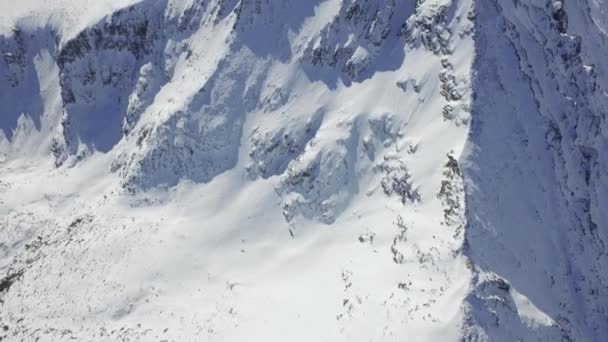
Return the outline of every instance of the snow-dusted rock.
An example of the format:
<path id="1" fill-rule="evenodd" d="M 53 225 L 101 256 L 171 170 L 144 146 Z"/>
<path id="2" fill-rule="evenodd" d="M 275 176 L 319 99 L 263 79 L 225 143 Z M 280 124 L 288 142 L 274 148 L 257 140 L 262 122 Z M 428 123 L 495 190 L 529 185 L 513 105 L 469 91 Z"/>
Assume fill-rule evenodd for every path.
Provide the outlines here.
<path id="1" fill-rule="evenodd" d="M 0 340 L 173 341 L 307 340 L 356 341 L 602 341 L 608 333 L 608 277 L 606 256 L 608 191 L 608 84 L 606 3 L 602 1 L 390 0 L 102 0 L 22 0 L 0 6 Z"/>

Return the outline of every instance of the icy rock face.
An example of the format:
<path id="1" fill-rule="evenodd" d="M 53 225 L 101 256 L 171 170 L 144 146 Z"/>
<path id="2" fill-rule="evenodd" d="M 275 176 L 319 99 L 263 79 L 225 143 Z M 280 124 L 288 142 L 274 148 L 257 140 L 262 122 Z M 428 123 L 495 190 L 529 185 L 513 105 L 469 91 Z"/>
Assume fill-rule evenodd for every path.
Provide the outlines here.
<path id="1" fill-rule="evenodd" d="M 392 19 L 395 12 L 402 16 L 405 8 L 394 1 L 349 0 L 343 3 L 339 12 L 327 26 L 323 28 L 317 38 L 311 41 L 304 54 L 314 66 L 321 67 L 326 66 L 339 68 L 351 80 L 358 81 L 372 65 L 387 43 L 394 39 L 398 32 Z M 390 35 L 394 36 L 389 39 Z"/>
<path id="2" fill-rule="evenodd" d="M 60 71 L 61 94 L 65 111 L 63 117 L 61 134 L 55 144 L 55 152 L 58 163 L 62 162 L 70 155 L 74 155 L 84 148 L 89 148 L 102 151 L 108 151 L 121 139 L 123 120 L 127 128 L 131 126 L 137 111 L 129 102 L 129 95 L 137 84 L 137 91 L 142 92 L 145 85 L 136 82 L 141 68 L 143 72 L 147 70 L 144 66 L 148 60 L 155 62 L 154 57 L 150 55 L 159 50 L 154 46 L 162 37 L 163 32 L 161 12 L 153 4 L 144 3 L 117 12 L 106 18 L 92 28 L 87 29 L 61 47 L 57 57 L 57 61 Z M 144 94 L 134 94 L 138 97 Z"/>
<path id="3" fill-rule="evenodd" d="M 38 52 L 37 45 L 53 43 L 53 35 L 43 30 L 31 33 L 15 28 L 11 37 L 0 36 L 0 74 L 3 80 L 0 84 L 0 102 L 7 108 L 12 110 L 0 116 L 0 135 L 12 140 L 14 131 L 21 116 L 25 116 L 34 123 L 36 128 L 40 128 L 40 123 L 43 112 L 43 101 L 40 94 L 41 88 L 35 66 L 35 57 Z"/>
<path id="4" fill-rule="evenodd" d="M 241 65 L 234 68 L 229 66 L 218 71 L 207 82 L 189 101 L 184 108 L 166 117 L 166 121 L 145 125 L 133 133 L 137 135 L 137 153 L 131 155 L 121 171 L 123 187 L 132 190 L 140 188 L 144 189 L 160 185 L 174 186 L 181 178 L 187 178 L 196 182 L 207 182 L 217 175 L 236 166 L 244 119 L 243 114 L 246 110 L 247 89 L 246 84 L 236 82 L 235 79 L 246 79 L 252 73 L 253 65 Z"/>
<path id="5" fill-rule="evenodd" d="M 334 222 L 336 215 L 343 210 L 349 199 L 357 190 L 357 185 L 354 181 L 354 155 L 352 136 L 348 136 L 338 141 L 338 148 L 325 149 L 316 147 L 309 150 L 289 165 L 282 183 L 277 192 L 286 200 L 283 205 L 284 215 L 287 221 L 291 221 L 297 213 L 309 218 L 317 218 L 328 224 Z M 310 146 L 314 146 L 318 142 L 312 141 Z"/>
<path id="6" fill-rule="evenodd" d="M 308 141 L 303 152 L 288 165 L 276 190 L 283 200 L 283 215 L 289 223 L 298 215 L 319 220 L 330 225 L 348 205 L 351 200 L 359 191 L 359 183 L 357 179 L 365 172 L 370 170 L 382 176 L 380 183 L 383 193 L 389 197 L 395 196 L 404 204 L 419 201 L 420 196 L 412 183 L 411 176 L 404 162 L 396 153 L 386 152 L 383 157 L 377 156 L 377 152 L 394 145 L 395 141 L 402 137 L 400 131 L 400 122 L 392 115 L 387 113 L 377 114 L 364 113 L 356 116 L 352 119 L 338 122 L 334 127 L 320 127 L 315 137 Z M 306 132 L 310 131 L 307 124 Z"/>
<path id="7" fill-rule="evenodd" d="M 288 165 L 277 192 L 284 198 L 283 213 L 289 223 L 298 213 L 310 218 L 317 218 L 328 224 L 333 222 L 338 214 L 343 210 L 351 197 L 359 189 L 356 181 L 355 166 L 359 149 L 359 134 L 357 125 L 353 122 L 344 122 L 338 128 L 340 133 L 337 140 L 323 139 L 323 131 L 319 132 L 318 137 L 309 141 L 304 152 Z"/>
<path id="8" fill-rule="evenodd" d="M 448 26 L 449 17 L 448 19 L 448 13 L 453 2 L 449 1 L 437 1 L 417 0 L 415 10 L 416 15 L 409 18 L 402 28 L 402 33 L 407 36 L 410 43 L 419 43 L 425 46 L 429 50 L 436 54 L 444 54 L 449 55 L 451 51 L 449 45 L 450 38 L 452 33 Z"/>
<path id="9" fill-rule="evenodd" d="M 436 196 L 441 200 L 443 206 L 444 218 L 443 224 L 453 229 L 455 238 L 461 238 L 464 232 L 466 222 L 464 205 L 465 201 L 465 195 L 462 170 L 458 162 L 452 154 L 448 154 L 443 173 L 444 178 L 441 183 L 441 187 Z"/>
<path id="10" fill-rule="evenodd" d="M 304 123 L 299 122 L 287 128 L 282 127 L 275 130 L 263 131 L 256 129 L 251 136 L 252 148 L 248 155 L 251 159 L 251 163 L 247 168 L 248 173 L 254 178 L 258 176 L 266 178 L 276 175 L 280 175 L 284 173 L 291 162 L 303 153 L 306 146 L 315 136 L 322 122 L 323 116 L 323 112 L 319 111 Z"/>
<path id="11" fill-rule="evenodd" d="M 596 341 L 606 335 L 606 263 L 606 199 L 606 118 L 607 102 L 604 64 L 599 56 L 606 52 L 606 35 L 594 20 L 586 2 L 547 1 L 543 2 L 514 2 L 478 1 L 476 8 L 476 42 L 477 50 L 475 90 L 469 164 L 465 171 L 470 185 L 467 190 L 467 209 L 469 220 L 467 239 L 468 253 L 481 274 L 492 272 L 500 275 L 552 320 L 539 323 L 525 321 L 523 309 L 492 310 L 483 297 L 488 285 L 479 279 L 470 302 L 475 327 L 467 335 L 470 340 L 510 340 L 514 338 L 539 340 Z M 504 334 L 505 326 L 519 325 L 509 338 Z M 511 294 L 504 290 L 501 301 L 508 302 Z M 513 189 L 514 178 L 523 182 Z M 489 99 L 497 93 L 503 98 Z"/>
<path id="12" fill-rule="evenodd" d="M 280 58 L 291 57 L 291 64 L 310 54 L 308 48 L 303 51 L 282 51 L 288 43 L 282 35 L 283 24 L 280 15 L 290 8 L 285 4 L 259 1 L 254 2 L 240 2 L 234 6 L 234 16 L 233 33 L 225 38 L 233 42 L 211 76 L 206 80 L 199 93 L 191 95 L 176 113 L 161 113 L 167 121 L 160 125 L 156 122 L 144 125 L 131 134 L 140 152 L 130 156 L 122 155 L 115 164 L 117 169 L 122 168 L 123 186 L 131 190 L 159 185 L 175 185 L 182 177 L 201 182 L 208 182 L 215 176 L 235 166 L 242 127 L 245 117 L 237 113 L 275 112 L 283 110 L 290 97 L 290 88 L 271 84 L 261 85 L 264 79 L 271 76 L 267 73 L 267 63 L 259 57 L 278 49 Z M 249 153 L 253 164 L 248 170 L 252 175 L 259 174 L 265 178 L 285 172 L 290 161 L 299 156 L 321 125 L 322 116 L 309 112 L 310 117 L 290 134 L 282 128 L 275 132 L 255 132 L 251 139 L 254 146 Z M 302 45 L 325 40 L 336 33 L 326 33 L 334 29 L 339 30 L 350 29 L 360 31 L 361 39 L 353 40 L 353 44 L 359 42 L 376 46 L 375 51 L 386 41 L 391 28 L 391 18 L 395 6 L 393 2 L 386 3 L 368 1 L 341 4 L 339 12 L 328 25 L 313 37 L 303 41 Z M 131 118 L 139 116 L 136 107 L 129 105 L 125 128 L 132 126 Z M 131 96 L 132 103 L 137 107 L 141 87 L 136 84 L 136 91 Z M 250 34 L 260 30 L 272 38 L 262 41 Z M 304 14 L 313 7 L 314 2 L 298 2 Z M 333 62 L 329 65 L 337 71 L 325 70 L 329 76 L 341 71 Z M 196 51 L 189 51 L 185 57 L 195 59 Z M 219 12 L 232 6 L 221 2 Z M 324 180 L 312 178 L 323 188 Z M 390 43 L 399 42 L 396 32 Z M 339 24 L 344 20 L 348 21 L 348 25 Z M 350 64 L 343 60 L 345 69 Z M 272 45 L 274 38 L 280 44 Z M 259 145 L 264 145 L 265 151 L 260 150 Z M 359 56 L 356 50 L 351 57 Z M 144 90 L 150 89 L 147 81 Z M 234 80 L 246 80 L 244 84 Z M 345 33 L 344 38 L 353 36 Z M 259 86 L 265 87 L 260 92 Z"/>
<path id="13" fill-rule="evenodd" d="M 128 135 L 135 125 L 147 107 L 151 105 L 157 92 L 161 89 L 162 85 L 168 81 L 168 80 L 164 73 L 164 69 L 157 63 L 149 62 L 140 67 L 139 76 L 132 92 L 129 98 L 125 117 L 123 121 L 122 130 L 124 135 Z"/>

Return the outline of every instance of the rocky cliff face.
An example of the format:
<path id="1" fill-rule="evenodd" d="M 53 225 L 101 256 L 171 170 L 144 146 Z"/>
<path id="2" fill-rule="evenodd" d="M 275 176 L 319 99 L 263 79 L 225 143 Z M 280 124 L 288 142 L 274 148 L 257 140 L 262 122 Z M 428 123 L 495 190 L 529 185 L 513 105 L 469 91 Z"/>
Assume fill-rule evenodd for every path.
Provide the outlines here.
<path id="1" fill-rule="evenodd" d="M 303 0 L 132 1 L 74 9 L 59 0 L 35 12 L 22 11 L 8 19 L 13 27 L 0 35 L 0 133 L 0 340 L 190 340 L 295 339 L 330 340 L 599 341 L 608 333 L 606 259 L 605 250 L 608 197 L 606 129 L 606 20 L 603 2 L 423 0 Z"/>
<path id="2" fill-rule="evenodd" d="M 466 173 L 471 178 L 467 199 L 469 226 L 467 230 L 467 253 L 478 266 L 478 284 L 470 297 L 471 317 L 484 332 L 471 331 L 469 339 L 511 340 L 516 339 L 584 341 L 601 339 L 605 334 L 606 246 L 606 221 L 601 209 L 605 206 L 606 175 L 602 167 L 606 162 L 606 95 L 601 56 L 606 38 L 601 28 L 601 18 L 594 18 L 588 3 L 554 1 L 530 3 L 485 2 L 477 4 L 477 53 L 474 82 L 473 119 Z M 522 309 L 516 301 L 517 291 L 525 294 L 532 303 L 550 319 L 535 325 L 522 318 Z M 520 327 L 506 335 L 503 327 L 510 324 L 514 318 Z M 501 280 L 493 285 L 486 280 L 488 273 Z M 500 286 L 503 281 L 509 282 L 509 286 Z"/>

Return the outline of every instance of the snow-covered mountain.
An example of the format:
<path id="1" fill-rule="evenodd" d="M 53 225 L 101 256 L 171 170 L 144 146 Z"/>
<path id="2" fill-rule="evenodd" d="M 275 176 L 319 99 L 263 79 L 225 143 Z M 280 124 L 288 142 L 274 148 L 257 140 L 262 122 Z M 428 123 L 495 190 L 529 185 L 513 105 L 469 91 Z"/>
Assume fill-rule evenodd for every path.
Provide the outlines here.
<path id="1" fill-rule="evenodd" d="M 608 1 L 598 0 L 23 0 L 0 2 L 0 341 L 605 341 L 608 335 L 608 119 Z"/>

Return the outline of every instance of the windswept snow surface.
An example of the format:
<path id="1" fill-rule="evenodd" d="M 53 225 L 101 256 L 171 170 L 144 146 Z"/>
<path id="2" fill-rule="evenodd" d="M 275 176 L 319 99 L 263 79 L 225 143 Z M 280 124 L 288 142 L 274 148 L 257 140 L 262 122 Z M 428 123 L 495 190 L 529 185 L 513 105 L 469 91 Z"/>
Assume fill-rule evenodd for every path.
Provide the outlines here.
<path id="1" fill-rule="evenodd" d="M 283 0 L 155 0 L 125 1 L 26 0 L 17 4 L 0 3 L 0 322 L 1 341 L 277 341 L 602 341 L 608 334 L 606 259 L 607 155 L 605 29 L 604 2 L 597 0 L 586 2 L 435 0 Z"/>
<path id="2" fill-rule="evenodd" d="M 139 0 L 80 0 L 76 1 L 70 0 L 21 0 L 17 1 L 3 1 L 0 5 L 0 32 L 4 34 L 10 34 L 13 29 L 23 27 L 28 27 L 34 29 L 49 25 L 60 31 L 63 39 L 67 39 L 71 38 L 81 30 L 90 25 L 93 24 L 114 11 L 136 3 Z"/>

